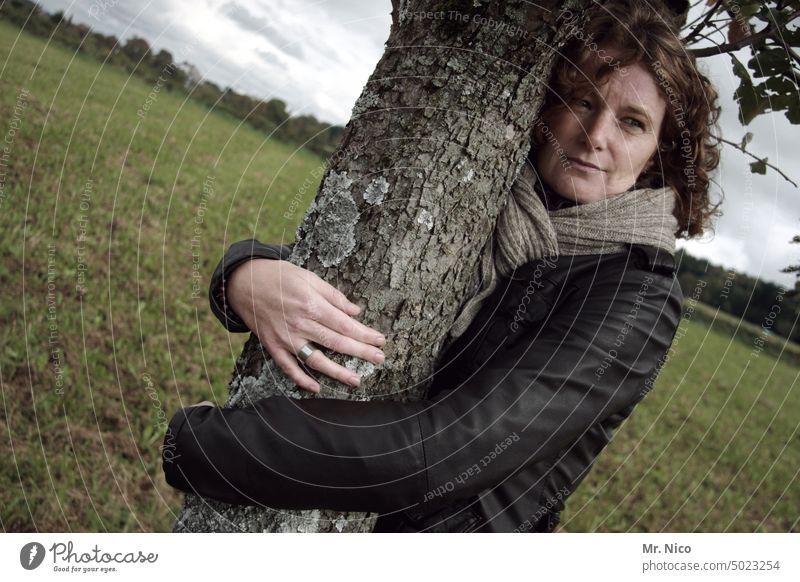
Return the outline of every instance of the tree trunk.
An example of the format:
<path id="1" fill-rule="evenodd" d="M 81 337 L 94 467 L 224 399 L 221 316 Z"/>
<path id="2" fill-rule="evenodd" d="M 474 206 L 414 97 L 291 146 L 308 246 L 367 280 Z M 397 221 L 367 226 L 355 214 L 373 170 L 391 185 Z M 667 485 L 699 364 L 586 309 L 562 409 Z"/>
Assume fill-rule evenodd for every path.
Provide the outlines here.
<path id="1" fill-rule="evenodd" d="M 531 145 L 531 132 L 557 49 L 567 39 L 568 29 L 557 22 L 562 9 L 580 15 L 587 0 L 561 2 L 393 0 L 392 29 L 384 53 L 355 106 L 341 143 L 330 162 L 317 195 L 298 230 L 293 263 L 310 269 L 363 307 L 362 322 L 386 333 L 386 363 L 379 367 L 350 357 L 332 356 L 335 361 L 362 373 L 361 386 L 355 390 L 326 379 L 321 396 L 365 400 L 390 394 L 409 400 L 423 397 L 437 357 L 462 306 L 478 286 L 479 257 Z M 323 510 L 289 511 L 252 506 L 234 506 L 188 495 L 174 531 L 372 531 L 374 515 Z M 226 406 L 246 406 L 266 396 L 289 393 L 299 398 L 315 396 L 297 390 L 251 334 L 242 352 Z"/>

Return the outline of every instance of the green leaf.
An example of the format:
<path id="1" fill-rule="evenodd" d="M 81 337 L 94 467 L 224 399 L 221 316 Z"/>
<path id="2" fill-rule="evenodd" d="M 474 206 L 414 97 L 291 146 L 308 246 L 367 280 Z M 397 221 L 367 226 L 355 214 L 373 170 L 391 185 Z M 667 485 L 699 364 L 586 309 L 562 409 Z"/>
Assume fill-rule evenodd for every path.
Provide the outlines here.
<path id="1" fill-rule="evenodd" d="M 791 46 L 798 46 L 800 43 L 800 28 L 791 29 L 787 27 L 781 27 L 781 36 L 785 42 Z"/>
<path id="2" fill-rule="evenodd" d="M 765 175 L 767 166 L 766 163 L 769 158 L 763 158 L 765 159 L 750 163 L 750 168 L 752 173 L 755 173 Z"/>
<path id="3" fill-rule="evenodd" d="M 767 110 L 770 105 L 766 82 L 763 82 L 755 87 L 748 70 L 733 54 L 730 54 L 732 62 L 733 73 L 742 80 L 739 85 L 734 94 L 734 98 L 739 106 L 739 120 L 743 125 L 747 125 L 756 117 Z"/>
<path id="4" fill-rule="evenodd" d="M 782 95 L 773 95 L 769 97 L 770 101 L 770 106 L 772 111 L 782 111 L 788 109 L 792 104 L 793 100 L 796 100 L 796 96 L 790 95 L 780 94 Z"/>
<path id="5" fill-rule="evenodd" d="M 752 0 L 748 2 L 740 3 L 740 10 L 737 16 L 748 19 L 759 12 L 762 4 L 761 0 Z"/>
<path id="6" fill-rule="evenodd" d="M 750 77 L 749 73 L 744 65 L 732 54 L 730 55 L 732 62 L 732 66 L 734 74 L 741 79 L 742 83 L 746 83 L 752 85 L 752 81 Z"/>
<path id="7" fill-rule="evenodd" d="M 767 77 L 781 74 L 790 70 L 791 66 L 787 53 L 784 49 L 767 49 L 758 51 L 752 59 L 748 63 L 748 67 L 754 72 L 754 76 L 759 77 Z"/>
<path id="8" fill-rule="evenodd" d="M 770 22 L 781 28 L 790 22 L 790 15 L 799 7 L 788 5 L 785 2 L 783 6 L 780 10 L 773 6 L 769 6 L 764 10 L 759 11 L 763 14 L 766 14 L 767 22 Z"/>
<path id="9" fill-rule="evenodd" d="M 744 87 L 740 86 L 735 92 L 734 97 L 739 105 L 739 119 L 742 124 L 746 126 L 757 116 L 765 112 L 769 105 L 769 99 L 765 96 L 760 95 L 755 91 L 753 87 Z"/>
<path id="10" fill-rule="evenodd" d="M 752 141 L 753 135 L 751 132 L 747 132 L 743 137 L 740 146 L 743 149 L 745 149 L 746 145 Z"/>
<path id="11" fill-rule="evenodd" d="M 800 103 L 796 98 L 793 104 L 788 107 L 785 113 L 786 118 L 790 121 L 791 124 L 800 124 Z"/>
<path id="12" fill-rule="evenodd" d="M 765 83 L 766 87 L 772 91 L 781 94 L 797 94 L 797 86 L 784 76 L 775 76 L 769 78 Z"/>

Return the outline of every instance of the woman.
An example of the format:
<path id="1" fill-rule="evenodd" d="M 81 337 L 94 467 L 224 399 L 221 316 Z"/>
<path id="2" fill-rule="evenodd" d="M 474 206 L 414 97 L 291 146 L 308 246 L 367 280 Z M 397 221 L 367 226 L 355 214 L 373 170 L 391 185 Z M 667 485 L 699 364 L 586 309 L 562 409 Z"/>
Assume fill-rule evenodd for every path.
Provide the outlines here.
<path id="1" fill-rule="evenodd" d="M 175 414 L 165 440 L 164 471 L 171 486 L 232 503 L 263 504 L 276 508 L 320 508 L 381 513 L 374 531 L 553 531 L 566 498 L 576 489 L 615 430 L 652 386 L 681 316 L 682 295 L 674 274 L 675 237 L 700 235 L 714 212 L 708 200 L 708 174 L 718 165 L 718 148 L 710 138 L 718 113 L 715 91 L 659 15 L 630 2 L 616 2 L 594 9 L 580 38 L 595 38 L 597 48 L 575 38 L 565 47 L 534 133 L 534 145 L 496 227 L 493 246 L 484 256 L 485 288 L 467 303 L 451 331 L 452 340 L 441 359 L 427 400 L 420 402 L 360 402 L 325 399 L 265 398 L 242 410 L 195 405 Z M 280 367 L 302 388 L 318 391 L 317 381 L 303 372 L 296 358 L 304 359 L 307 366 L 341 381 L 358 384 L 352 373 L 330 362 L 314 344 L 335 345 L 339 351 L 380 364 L 381 334 L 354 321 L 358 309 L 332 287 L 285 260 L 291 248 L 248 240 L 234 244 L 214 272 L 210 292 L 212 309 L 230 331 L 255 330 Z M 304 300 L 316 304 L 318 324 L 302 317 Z"/>

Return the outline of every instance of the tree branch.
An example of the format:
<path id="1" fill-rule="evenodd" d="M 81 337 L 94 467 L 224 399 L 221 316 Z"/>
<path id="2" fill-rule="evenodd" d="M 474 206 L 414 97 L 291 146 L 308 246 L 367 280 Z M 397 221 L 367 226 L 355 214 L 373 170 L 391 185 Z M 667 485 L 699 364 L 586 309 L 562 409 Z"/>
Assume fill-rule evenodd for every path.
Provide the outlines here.
<path id="1" fill-rule="evenodd" d="M 701 58 L 720 54 L 733 52 L 742 48 L 753 44 L 771 35 L 774 31 L 773 22 L 771 22 L 761 31 L 743 38 L 737 41 L 716 46 L 694 49 L 689 50 L 696 58 Z M 800 15 L 799 9 L 788 16 L 786 23 L 790 23 Z"/>
<path id="2" fill-rule="evenodd" d="M 718 139 L 722 142 L 732 146 L 744 153 L 752 157 L 758 161 L 764 163 L 768 166 L 773 169 L 794 186 L 796 187 L 799 186 L 778 168 L 773 165 L 769 163 L 764 159 L 761 159 L 752 153 L 743 148 L 741 145 L 726 139 L 719 137 Z"/>
<path id="3" fill-rule="evenodd" d="M 722 0 L 717 0 L 713 7 L 710 8 L 702 22 L 696 27 L 692 31 L 683 41 L 684 44 L 687 45 L 691 43 L 695 37 L 697 37 L 707 24 L 720 5 Z"/>
<path id="4" fill-rule="evenodd" d="M 751 45 L 769 36 L 772 31 L 772 24 L 770 23 L 761 31 L 757 33 L 749 35 L 735 42 L 709 47 L 694 49 L 690 49 L 690 53 L 694 55 L 696 58 L 700 58 L 737 51 L 741 48 Z"/>

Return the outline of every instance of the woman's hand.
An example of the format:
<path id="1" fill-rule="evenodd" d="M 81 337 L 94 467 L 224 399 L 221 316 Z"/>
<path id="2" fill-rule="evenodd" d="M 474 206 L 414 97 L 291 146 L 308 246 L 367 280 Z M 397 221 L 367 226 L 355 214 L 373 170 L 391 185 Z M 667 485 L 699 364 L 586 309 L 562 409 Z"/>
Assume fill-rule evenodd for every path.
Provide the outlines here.
<path id="1" fill-rule="evenodd" d="M 319 384 L 302 370 L 295 355 L 301 347 L 311 341 L 334 351 L 379 364 L 384 361 L 385 356 L 378 347 L 384 345 L 385 339 L 381 333 L 364 325 L 353 318 L 361 309 L 348 300 L 345 295 L 310 271 L 283 260 L 254 259 L 236 268 L 228 278 L 226 294 L 229 305 L 259 339 L 283 371 L 300 387 L 313 392 L 320 392 Z M 307 358 L 306 365 L 344 383 L 357 386 L 361 380 L 357 374 L 333 362 L 317 349 Z"/>

